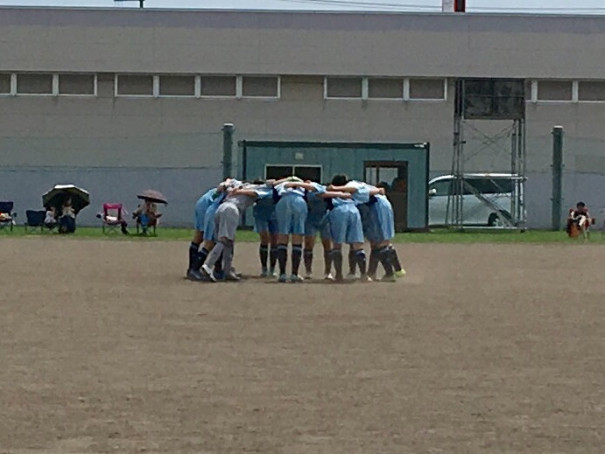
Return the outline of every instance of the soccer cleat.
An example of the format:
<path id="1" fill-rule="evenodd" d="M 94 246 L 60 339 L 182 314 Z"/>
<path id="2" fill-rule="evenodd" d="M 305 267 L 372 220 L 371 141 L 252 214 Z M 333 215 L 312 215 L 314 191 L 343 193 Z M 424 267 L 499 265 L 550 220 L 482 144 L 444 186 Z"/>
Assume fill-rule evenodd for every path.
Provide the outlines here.
<path id="1" fill-rule="evenodd" d="M 334 276 L 330 273 L 326 274 L 325 273 L 324 280 L 333 281 L 334 281 Z"/>
<path id="2" fill-rule="evenodd" d="M 195 281 L 202 281 L 205 279 L 204 278 L 201 272 L 197 270 L 191 269 L 189 269 L 186 276 L 188 280 Z"/>
<path id="3" fill-rule="evenodd" d="M 278 282 L 287 282 L 288 278 L 289 277 L 285 274 L 281 274 L 278 279 Z"/>
<path id="4" fill-rule="evenodd" d="M 241 279 L 236 273 L 232 272 L 225 274 L 225 281 L 231 281 L 236 282 L 241 280 Z"/>
<path id="5" fill-rule="evenodd" d="M 368 274 L 368 276 L 372 281 L 376 281 L 376 275 L 374 274 Z"/>
<path id="6" fill-rule="evenodd" d="M 205 264 L 203 264 L 201 268 L 204 273 L 208 278 L 211 282 L 216 282 L 217 280 L 215 276 L 214 275 L 212 268 Z"/>
<path id="7" fill-rule="evenodd" d="M 352 273 L 348 273 L 346 277 L 346 280 L 349 281 L 357 280 L 357 275 Z"/>
<path id="8" fill-rule="evenodd" d="M 308 280 L 312 279 L 312 273 L 311 271 L 307 271 L 304 278 Z"/>
<path id="9" fill-rule="evenodd" d="M 263 268 L 260 274 L 261 279 L 262 278 L 265 278 L 270 277 L 269 270 L 267 268 Z"/>
<path id="10" fill-rule="evenodd" d="M 401 270 L 397 271 L 395 271 L 394 275 L 397 277 L 402 277 L 406 275 L 406 273 L 405 269 L 402 268 Z"/>
<path id="11" fill-rule="evenodd" d="M 359 279 L 359 282 L 364 283 L 368 283 L 373 281 L 373 279 L 366 274 L 362 274 Z"/>
<path id="12" fill-rule="evenodd" d="M 301 276 L 293 274 L 293 275 L 290 276 L 290 281 L 294 283 L 299 283 L 304 282 L 304 278 Z"/>
<path id="13" fill-rule="evenodd" d="M 389 275 L 385 275 L 381 278 L 380 282 L 386 282 L 390 283 L 398 281 L 397 280 L 397 278 L 394 273 Z"/>
<path id="14" fill-rule="evenodd" d="M 268 277 L 277 277 L 277 273 L 275 269 L 274 268 L 270 268 L 269 271 Z"/>

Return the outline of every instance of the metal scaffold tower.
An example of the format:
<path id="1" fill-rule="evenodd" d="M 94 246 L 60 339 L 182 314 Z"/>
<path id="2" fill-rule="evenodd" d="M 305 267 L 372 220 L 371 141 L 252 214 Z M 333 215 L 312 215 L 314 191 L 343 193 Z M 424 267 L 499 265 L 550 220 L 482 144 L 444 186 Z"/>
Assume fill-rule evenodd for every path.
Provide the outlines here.
<path id="1" fill-rule="evenodd" d="M 521 79 L 473 79 L 456 79 L 455 90 L 455 105 L 453 135 L 453 153 L 452 166 L 453 186 L 449 192 L 446 223 L 450 228 L 466 229 L 464 199 L 473 196 L 493 212 L 494 223 L 492 227 L 524 229 L 526 222 L 525 195 L 526 167 L 525 96 L 525 81 Z M 499 163 L 500 168 L 487 171 L 471 161 L 479 156 L 484 164 L 488 160 Z M 477 174 L 481 175 L 482 184 L 489 186 L 491 191 L 477 185 Z M 468 143 L 479 144 L 472 152 L 467 151 Z M 483 127 L 491 125 L 490 132 L 484 132 Z M 502 160 L 504 154 L 510 154 L 510 159 Z M 499 128 L 494 132 L 495 124 Z M 503 178 L 503 174 L 511 177 Z"/>

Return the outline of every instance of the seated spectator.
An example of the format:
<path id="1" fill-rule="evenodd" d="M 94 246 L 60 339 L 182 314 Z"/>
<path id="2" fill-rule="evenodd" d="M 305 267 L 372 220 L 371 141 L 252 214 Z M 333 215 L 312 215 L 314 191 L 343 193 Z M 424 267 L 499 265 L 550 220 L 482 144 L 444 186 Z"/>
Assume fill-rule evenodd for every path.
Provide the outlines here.
<path id="1" fill-rule="evenodd" d="M 61 214 L 58 221 L 59 225 L 59 232 L 64 234 L 69 233 L 74 233 L 76 228 L 76 224 L 75 220 L 76 216 L 72 204 L 71 198 L 67 198 L 65 201 L 61 209 Z"/>
<path id="2" fill-rule="evenodd" d="M 142 229 L 142 232 L 145 236 L 148 232 L 148 229 L 157 225 L 158 220 L 162 215 L 158 213 L 157 206 L 153 201 L 145 200 L 133 213 L 133 219 L 136 219 L 138 225 L 140 225 Z"/>
<path id="3" fill-rule="evenodd" d="M 576 237 L 581 234 L 585 236 L 590 226 L 594 222 L 590 215 L 587 207 L 585 203 L 581 201 L 577 203 L 576 207 L 569 210 L 569 214 L 567 220 L 566 230 L 569 236 Z"/>
<path id="4" fill-rule="evenodd" d="M 44 221 L 44 225 L 49 229 L 51 230 L 55 228 L 57 224 L 57 215 L 56 208 L 52 206 L 48 206 L 50 207 L 47 207 Z"/>

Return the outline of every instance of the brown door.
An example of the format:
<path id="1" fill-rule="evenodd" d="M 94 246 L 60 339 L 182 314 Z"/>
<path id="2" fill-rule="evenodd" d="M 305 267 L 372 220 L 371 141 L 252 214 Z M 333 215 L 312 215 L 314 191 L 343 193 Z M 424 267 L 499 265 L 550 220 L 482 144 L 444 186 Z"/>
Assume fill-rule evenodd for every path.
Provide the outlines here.
<path id="1" fill-rule="evenodd" d="M 407 230 L 407 183 L 408 179 L 407 170 L 407 161 L 364 161 L 365 173 L 365 181 L 370 184 L 377 185 L 381 184 L 385 186 L 387 191 L 387 195 L 393 207 L 395 220 L 395 231 L 400 232 Z"/>

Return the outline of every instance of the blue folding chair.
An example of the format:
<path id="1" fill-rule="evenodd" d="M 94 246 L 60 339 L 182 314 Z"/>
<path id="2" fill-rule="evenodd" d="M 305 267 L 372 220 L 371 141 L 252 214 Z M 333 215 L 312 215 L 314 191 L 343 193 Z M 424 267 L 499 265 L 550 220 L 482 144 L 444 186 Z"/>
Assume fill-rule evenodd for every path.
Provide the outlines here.
<path id="1" fill-rule="evenodd" d="M 3 230 L 7 229 L 11 231 L 13 230 L 13 226 L 15 223 L 15 218 L 17 217 L 17 213 L 13 212 L 14 203 L 11 201 L 0 201 L 0 230 Z"/>
<path id="2" fill-rule="evenodd" d="M 26 216 L 25 229 L 26 233 L 35 233 L 39 228 L 40 232 L 44 232 L 45 228 L 45 224 L 44 224 L 46 213 L 44 210 L 35 211 L 37 210 L 26 210 Z M 47 230 L 51 230 L 50 228 Z"/>

